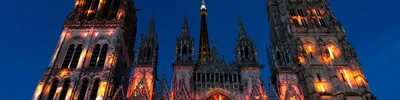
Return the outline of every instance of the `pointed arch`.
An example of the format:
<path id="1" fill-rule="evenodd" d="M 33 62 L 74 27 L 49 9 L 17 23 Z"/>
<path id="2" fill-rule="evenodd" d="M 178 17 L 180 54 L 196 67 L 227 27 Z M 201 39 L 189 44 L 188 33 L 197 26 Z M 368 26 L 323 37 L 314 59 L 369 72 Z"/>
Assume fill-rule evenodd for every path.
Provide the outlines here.
<path id="1" fill-rule="evenodd" d="M 89 82 L 90 81 L 86 78 L 85 77 L 82 81 L 79 95 L 78 96 L 78 100 L 84 100 L 85 98 L 85 97 L 87 90 Z"/>
<path id="2" fill-rule="evenodd" d="M 60 95 L 59 100 L 65 100 L 67 95 L 68 89 L 69 91 L 70 83 L 71 82 L 69 78 L 66 78 L 63 83 L 62 88 Z"/>
<path id="3" fill-rule="evenodd" d="M 71 44 L 68 49 L 64 59 L 64 61 L 61 68 L 64 68 L 62 69 L 67 68 L 68 68 L 69 65 L 73 55 L 75 49 L 75 45 L 73 44 Z"/>
<path id="4" fill-rule="evenodd" d="M 75 69 L 77 67 L 80 56 L 83 49 L 83 45 L 81 44 L 79 44 L 75 50 L 75 51 L 73 55 L 72 62 L 71 60 L 70 68 Z"/>
<path id="5" fill-rule="evenodd" d="M 216 88 L 212 90 L 206 93 L 206 94 L 199 98 L 201 99 L 198 100 L 209 100 L 207 99 L 215 95 L 221 95 L 226 97 L 226 99 L 224 100 L 234 100 L 235 98 L 236 97 L 231 94 L 230 93 L 230 92 L 221 88 Z"/>
<path id="6" fill-rule="evenodd" d="M 152 48 L 151 47 L 147 47 L 146 56 L 147 57 L 150 59 L 152 59 L 153 56 L 151 55 L 152 53 L 151 54 L 152 50 L 151 51 Z"/>
<path id="7" fill-rule="evenodd" d="M 53 79 L 53 81 L 52 81 L 50 89 L 49 94 L 47 98 L 47 100 L 53 100 L 54 97 L 58 87 L 58 83 L 59 83 L 58 79 Z"/>
<path id="8" fill-rule="evenodd" d="M 92 52 L 91 61 L 90 59 L 89 67 L 92 68 L 96 68 L 96 64 L 98 56 L 99 56 L 100 48 L 100 44 L 96 44 Z"/>
<path id="9" fill-rule="evenodd" d="M 93 83 L 92 86 L 90 97 L 90 100 L 96 100 L 97 94 L 100 84 L 100 79 L 98 78 L 96 78 Z"/>
<path id="10" fill-rule="evenodd" d="M 102 68 L 104 67 L 107 54 L 108 50 L 108 44 L 104 44 L 102 47 L 100 54 L 99 59 L 97 63 L 97 67 Z"/>
<path id="11" fill-rule="evenodd" d="M 183 60 L 187 60 L 189 53 L 188 54 L 188 49 L 187 45 L 184 45 L 182 49 L 182 58 Z"/>
<path id="12" fill-rule="evenodd" d="M 332 40 L 331 40 L 326 44 L 326 48 L 327 56 L 331 58 L 329 59 L 334 59 L 340 56 L 341 55 L 341 51 L 337 44 Z"/>
<path id="13" fill-rule="evenodd" d="M 250 55 L 250 51 L 248 47 L 244 47 L 244 52 L 245 54 L 244 55 L 246 60 L 249 60 L 250 58 L 249 53 Z"/>

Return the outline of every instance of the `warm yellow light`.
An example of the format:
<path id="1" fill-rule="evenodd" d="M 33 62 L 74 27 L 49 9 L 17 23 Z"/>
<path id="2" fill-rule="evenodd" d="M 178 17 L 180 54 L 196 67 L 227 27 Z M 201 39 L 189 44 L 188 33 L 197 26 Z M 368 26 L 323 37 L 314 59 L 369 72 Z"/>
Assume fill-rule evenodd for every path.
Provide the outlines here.
<path id="1" fill-rule="evenodd" d="M 121 19 L 122 17 L 125 13 L 125 11 L 123 10 L 119 10 L 117 16 L 117 20 Z"/>
<path id="2" fill-rule="evenodd" d="M 146 78 L 145 76 L 146 79 L 147 87 L 149 91 L 149 97 L 152 98 L 153 92 L 153 87 L 154 89 L 153 84 L 154 79 L 151 73 L 147 72 L 146 73 Z"/>
<path id="3" fill-rule="evenodd" d="M 110 58 L 108 63 L 110 64 L 108 65 L 111 65 L 113 61 L 113 58 Z"/>
<path id="4" fill-rule="evenodd" d="M 304 45 L 304 46 L 307 53 L 313 53 L 314 51 L 314 49 L 312 45 L 311 44 L 308 44 Z"/>
<path id="5" fill-rule="evenodd" d="M 99 4 L 98 5 L 98 9 L 102 9 L 101 8 L 104 2 L 104 0 L 100 0 Z"/>
<path id="6" fill-rule="evenodd" d="M 66 96 L 65 100 L 69 100 L 72 94 L 72 88 L 69 88 L 69 89 Z M 61 97 L 61 99 L 62 99 L 62 98 Z"/>
<path id="7" fill-rule="evenodd" d="M 56 94 L 59 94 L 61 91 L 62 90 L 62 86 L 59 86 L 56 91 Z"/>
<path id="8" fill-rule="evenodd" d="M 322 58 L 323 62 L 328 63 L 332 60 L 328 57 L 325 56 Z"/>
<path id="9" fill-rule="evenodd" d="M 343 70 L 344 74 L 345 74 L 345 78 L 346 78 L 348 85 L 349 83 L 350 88 L 352 88 L 352 85 L 349 79 L 349 76 L 346 70 Z"/>
<path id="10" fill-rule="evenodd" d="M 59 76 L 64 76 L 68 74 L 68 70 L 66 69 L 64 69 L 60 71 Z"/>
<path id="11" fill-rule="evenodd" d="M 304 18 L 299 15 L 296 16 L 292 16 L 291 18 L 296 20 L 300 25 L 303 25 L 303 22 L 300 20 Z M 304 24 L 305 24 L 305 23 L 304 22 Z"/>
<path id="12" fill-rule="evenodd" d="M 97 95 L 96 100 L 103 100 L 105 91 L 106 91 L 107 82 L 101 82 L 99 88 L 97 92 Z"/>
<path id="13" fill-rule="evenodd" d="M 314 84 L 316 85 L 315 86 L 317 90 L 317 91 L 322 92 L 326 92 L 327 90 L 327 83 L 323 82 L 318 82 Z"/>
<path id="14" fill-rule="evenodd" d="M 88 15 L 95 12 L 95 10 L 88 10 L 86 11 L 87 15 Z"/>
<path id="15" fill-rule="evenodd" d="M 36 100 L 41 93 L 43 89 L 43 83 L 42 82 L 40 83 L 39 84 L 36 89 L 35 91 L 35 95 L 34 100 Z"/>
<path id="16" fill-rule="evenodd" d="M 305 59 L 301 56 L 298 57 L 300 63 L 304 63 L 303 64 L 305 63 Z"/>
<path id="17" fill-rule="evenodd" d="M 79 2 L 81 1 L 76 1 L 75 6 L 79 5 Z"/>
<path id="18" fill-rule="evenodd" d="M 296 96 L 292 96 L 291 98 L 290 96 L 290 100 L 296 100 L 295 97 Z"/>
<path id="19" fill-rule="evenodd" d="M 334 50 L 334 46 L 330 45 L 331 46 L 328 46 L 329 55 L 331 59 L 335 59 Z"/>
<path id="20" fill-rule="evenodd" d="M 361 76 L 357 76 L 359 77 L 356 77 L 356 81 L 361 82 L 365 81 L 364 80 Z"/>

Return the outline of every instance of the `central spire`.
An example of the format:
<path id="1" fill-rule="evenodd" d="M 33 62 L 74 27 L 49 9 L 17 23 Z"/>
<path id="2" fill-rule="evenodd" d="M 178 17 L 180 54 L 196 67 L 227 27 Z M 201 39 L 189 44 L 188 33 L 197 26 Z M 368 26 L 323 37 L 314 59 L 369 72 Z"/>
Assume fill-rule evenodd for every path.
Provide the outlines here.
<path id="1" fill-rule="evenodd" d="M 208 37 L 208 31 L 206 19 L 207 15 L 207 13 L 204 0 L 202 0 L 201 13 L 201 22 L 200 35 L 200 39 L 199 43 L 200 43 L 199 47 L 198 62 L 200 64 L 204 64 L 210 61 L 211 54 L 209 38 Z"/>
<path id="2" fill-rule="evenodd" d="M 204 0 L 202 0 L 202 4 L 200 9 L 202 10 L 206 10 L 206 8 Z"/>

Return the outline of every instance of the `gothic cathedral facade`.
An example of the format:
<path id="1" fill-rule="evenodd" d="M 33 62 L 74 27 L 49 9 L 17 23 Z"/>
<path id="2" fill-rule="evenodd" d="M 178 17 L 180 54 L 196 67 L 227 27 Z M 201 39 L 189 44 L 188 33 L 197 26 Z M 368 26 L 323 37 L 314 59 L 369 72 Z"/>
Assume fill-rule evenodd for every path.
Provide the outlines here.
<path id="1" fill-rule="evenodd" d="M 159 100 L 376 100 L 370 89 L 362 70 L 354 49 L 346 39 L 346 34 L 342 25 L 336 19 L 329 7 L 327 0 L 267 0 L 267 9 L 270 28 L 270 35 L 271 47 L 267 48 L 269 68 L 272 74 L 267 87 L 261 77 L 265 75 L 259 72 L 263 67 L 258 58 L 256 44 L 246 33 L 242 19 L 238 15 L 238 33 L 233 61 L 226 62 L 223 55 L 219 55 L 215 46 L 210 44 L 207 22 L 208 13 L 204 0 L 200 8 L 201 17 L 199 47 L 195 50 L 195 40 L 189 31 L 188 15 L 184 13 L 182 30 L 175 42 L 174 58 L 171 65 L 173 69 L 172 82 L 168 85 L 165 72 L 163 78 L 159 79 L 157 74 L 159 46 L 158 36 L 155 27 L 155 14 L 153 13 L 146 35 L 140 34 L 138 46 L 134 49 L 136 34 L 136 9 L 132 0 L 76 0 L 73 11 L 68 15 L 63 25 L 63 30 L 49 65 L 39 82 L 32 98 L 34 100 Z M 198 52 L 196 60 L 194 52 Z"/>
<path id="2" fill-rule="evenodd" d="M 361 66 L 358 60 L 353 46 L 346 40 L 346 33 L 341 23 L 335 17 L 328 4 L 328 0 L 267 0 L 267 9 L 270 28 L 270 38 L 271 46 L 268 50 L 271 75 L 272 90 L 276 90 L 274 97 L 283 100 L 373 100 L 377 99 L 372 94 L 367 81 L 363 74 Z"/>
<path id="3" fill-rule="evenodd" d="M 35 100 L 100 100 L 113 98 L 114 94 L 124 90 L 128 87 L 130 70 L 131 63 L 134 57 L 134 47 L 136 35 L 136 10 L 132 0 L 76 0 L 76 2 L 72 12 L 67 17 L 63 25 L 63 30 L 48 67 L 40 80 L 32 99 Z"/>

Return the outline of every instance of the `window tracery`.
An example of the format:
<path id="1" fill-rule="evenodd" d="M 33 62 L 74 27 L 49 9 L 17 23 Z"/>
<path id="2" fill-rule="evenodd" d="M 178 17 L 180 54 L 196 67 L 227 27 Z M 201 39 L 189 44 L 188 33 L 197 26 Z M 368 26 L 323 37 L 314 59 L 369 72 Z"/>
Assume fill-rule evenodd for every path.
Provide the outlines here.
<path id="1" fill-rule="evenodd" d="M 88 79 L 84 78 L 86 79 L 83 79 L 83 83 L 82 81 L 80 91 L 78 98 L 78 100 L 84 100 L 85 98 L 86 92 L 88 87 L 88 83 L 89 83 Z"/>
<path id="2" fill-rule="evenodd" d="M 61 93 L 60 94 L 59 100 L 65 100 L 67 95 L 68 89 L 69 91 L 70 83 L 71 81 L 68 79 L 66 79 L 63 84 Z"/>
<path id="3" fill-rule="evenodd" d="M 53 100 L 54 97 L 56 93 L 58 86 L 59 81 L 56 79 L 54 79 L 50 88 L 49 95 L 48 94 L 47 100 Z"/>
<path id="4" fill-rule="evenodd" d="M 97 95 L 100 83 L 100 79 L 95 79 L 94 83 L 93 83 L 90 96 L 90 100 L 96 100 Z"/>

